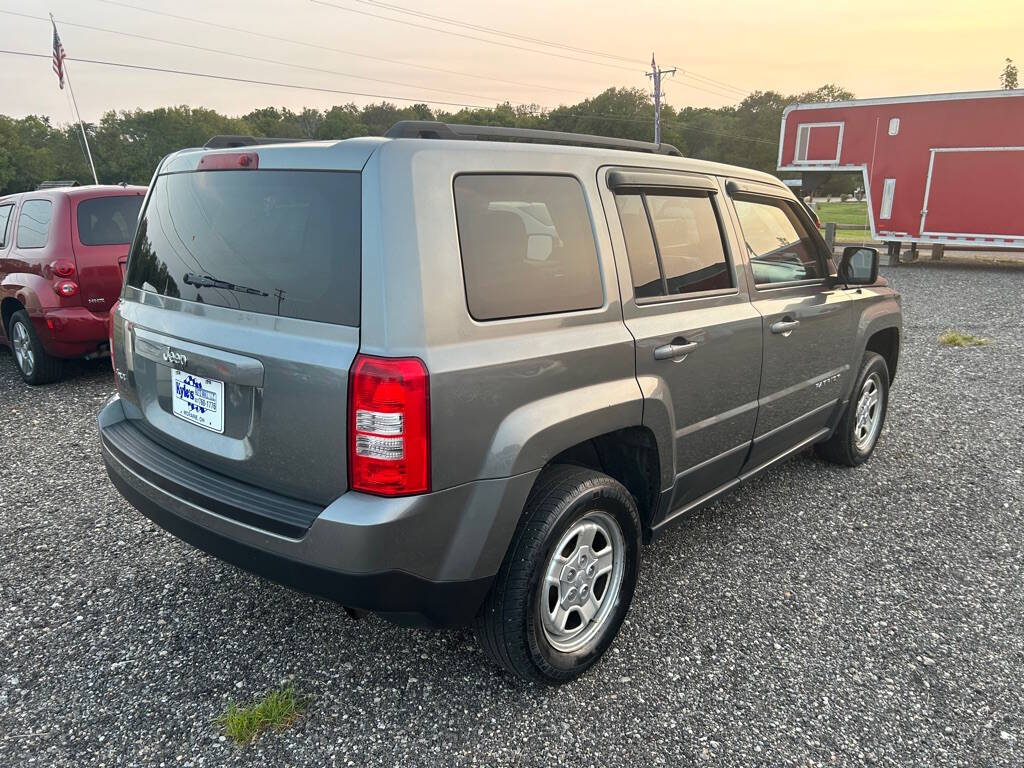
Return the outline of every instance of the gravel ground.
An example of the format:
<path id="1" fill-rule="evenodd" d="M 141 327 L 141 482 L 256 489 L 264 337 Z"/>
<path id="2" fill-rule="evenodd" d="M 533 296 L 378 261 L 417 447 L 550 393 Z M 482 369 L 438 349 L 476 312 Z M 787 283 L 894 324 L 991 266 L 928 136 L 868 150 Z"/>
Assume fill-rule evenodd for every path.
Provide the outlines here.
<path id="1" fill-rule="evenodd" d="M 134 513 L 108 482 L 98 455 L 93 416 L 113 385 L 106 363 L 80 365 L 74 377 L 56 386 L 29 389 L 16 377 L 9 354 L 0 353 L 0 396 L 5 457 L 0 468 L 0 765 L 548 765 L 761 765 L 1018 766 L 1024 763 L 1024 555 L 1024 483 L 1020 443 L 1024 428 L 1024 317 L 1017 297 L 1024 291 L 1024 272 L 926 266 L 885 271 L 905 297 L 906 340 L 888 423 L 874 460 L 854 471 L 836 468 L 805 455 L 781 465 L 682 524 L 645 552 L 641 582 L 629 619 L 607 659 L 578 683 L 553 691 L 523 686 L 487 665 L 468 631 L 435 633 L 397 628 L 374 618 L 352 623 L 339 608 L 277 587 L 190 549 Z M 308 701 L 308 713 L 292 727 L 240 749 L 221 738 L 215 720 L 230 701 L 249 701 L 287 680 Z M 991 338 L 988 348 L 940 349 L 935 336 L 952 326 Z"/>

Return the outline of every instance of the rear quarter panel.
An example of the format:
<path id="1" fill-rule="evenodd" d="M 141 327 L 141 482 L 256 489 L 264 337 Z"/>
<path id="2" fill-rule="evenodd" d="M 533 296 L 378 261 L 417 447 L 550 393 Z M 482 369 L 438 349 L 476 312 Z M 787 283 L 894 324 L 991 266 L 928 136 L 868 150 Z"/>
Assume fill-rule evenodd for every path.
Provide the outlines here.
<path id="1" fill-rule="evenodd" d="M 420 357 L 431 374 L 432 487 L 440 489 L 480 478 L 504 477 L 535 470 L 563 449 L 613 429 L 642 423 L 642 396 L 635 375 L 633 339 L 623 323 L 614 260 L 595 182 L 596 157 L 548 148 L 541 152 L 526 146 L 508 146 L 497 152 L 476 149 L 475 143 L 402 140 L 382 146 L 364 170 L 362 353 Z M 454 205 L 453 182 L 458 173 L 569 173 L 581 183 L 590 213 L 604 291 L 604 304 L 597 309 L 532 317 L 478 322 L 468 313 Z M 452 151 L 456 144 L 467 151 Z"/>

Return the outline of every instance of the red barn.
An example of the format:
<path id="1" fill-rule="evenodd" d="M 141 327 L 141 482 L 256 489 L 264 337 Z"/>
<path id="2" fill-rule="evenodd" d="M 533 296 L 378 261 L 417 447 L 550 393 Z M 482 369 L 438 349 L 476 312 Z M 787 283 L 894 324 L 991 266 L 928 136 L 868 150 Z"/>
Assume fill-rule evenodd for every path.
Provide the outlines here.
<path id="1" fill-rule="evenodd" d="M 862 173 L 873 239 L 896 243 L 923 243 L 1024 248 L 1024 89 L 856 100 L 844 102 L 791 105 L 782 117 L 778 171 L 817 172 L 853 171 Z"/>

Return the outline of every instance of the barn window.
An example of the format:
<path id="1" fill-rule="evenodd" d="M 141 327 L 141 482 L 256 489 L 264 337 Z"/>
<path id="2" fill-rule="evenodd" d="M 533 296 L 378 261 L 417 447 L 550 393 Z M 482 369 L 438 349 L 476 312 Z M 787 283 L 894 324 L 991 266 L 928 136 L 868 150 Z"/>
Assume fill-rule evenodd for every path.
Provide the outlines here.
<path id="1" fill-rule="evenodd" d="M 798 126 L 794 154 L 794 162 L 803 164 L 818 165 L 827 165 L 838 164 L 840 158 L 844 127 L 843 122 L 831 122 L 827 123 L 809 123 Z"/>
<path id="2" fill-rule="evenodd" d="M 884 182 L 882 197 L 881 208 L 879 218 L 883 220 L 891 219 L 896 179 L 892 178 L 887 178 Z"/>
<path id="3" fill-rule="evenodd" d="M 890 119 L 889 124 L 888 133 L 890 136 L 894 136 L 898 135 L 900 127 L 900 118 L 896 117 Z"/>

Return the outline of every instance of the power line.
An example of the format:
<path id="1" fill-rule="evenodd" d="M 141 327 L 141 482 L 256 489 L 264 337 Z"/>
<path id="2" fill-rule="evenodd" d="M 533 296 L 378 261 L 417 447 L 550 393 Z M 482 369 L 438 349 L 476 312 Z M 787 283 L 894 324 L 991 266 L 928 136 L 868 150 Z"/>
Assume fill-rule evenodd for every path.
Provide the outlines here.
<path id="1" fill-rule="evenodd" d="M 255 56 L 171 40 L 153 37 L 129 32 L 68 21 L 63 19 L 55 19 L 65 26 L 78 28 L 196 50 L 232 57 L 345 77 L 413 88 L 420 88 L 430 91 L 453 94 L 477 99 L 492 100 L 500 103 L 500 99 L 467 92 L 432 87 L 360 75 Z M 4 14 L 48 23 L 48 18 L 0 9 L 0 14 Z"/>
<path id="2" fill-rule="evenodd" d="M 562 50 L 626 62 L 643 67 L 647 66 L 645 62 L 633 57 L 561 43 L 530 36 L 464 21 L 450 16 L 445 16 L 378 0 L 351 0 L 358 3 L 430 20 L 451 26 L 520 41 Z M 705 81 L 710 84 L 746 95 L 751 91 L 682 68 L 677 68 L 683 76 Z"/>
<path id="3" fill-rule="evenodd" d="M 544 51 L 495 40 L 490 40 L 472 35 L 438 28 L 401 19 L 393 18 L 357 9 L 344 6 L 325 0 L 308 0 L 313 3 L 338 10 L 384 20 L 394 23 L 485 43 L 547 56 L 570 60 L 582 63 L 628 71 L 635 73 L 638 69 L 612 63 L 595 61 L 548 51 Z"/>
<path id="4" fill-rule="evenodd" d="M 95 0 L 101 3 L 200 25 L 248 35 L 259 38 L 283 42 L 312 49 L 326 51 L 354 57 L 367 59 L 427 71 L 536 89 L 579 95 L 588 95 L 584 91 L 507 79 L 409 62 L 322 45 L 276 35 L 269 34 L 236 26 L 231 26 L 197 18 L 139 6 L 117 0 Z M 703 76 L 690 70 L 681 70 L 680 75 L 687 77 L 696 77 L 724 88 L 728 88 L 745 97 L 749 91 Z M 732 98 L 732 95 L 689 83 L 680 83 L 687 87 L 724 98 Z M 398 23 L 407 23 L 399 20 L 335 6 L 339 10 L 347 10 Z M 460 91 L 447 90 L 443 92 L 465 95 L 470 95 Z M 442 33 L 447 31 L 428 27 L 423 27 Z M 497 42 L 478 38 L 471 38 L 487 42 Z M 620 67 L 625 70 L 634 71 L 630 68 Z M 355 0 L 363 3 L 369 0 Z M 394 81 L 380 80 L 389 83 Z M 541 51 L 533 51 L 539 53 L 546 53 Z M 350 75 L 357 78 L 362 76 Z M 581 59 L 573 60 L 586 61 Z"/>
<path id="5" fill-rule="evenodd" d="M 684 130 L 688 130 L 722 137 L 738 139 L 756 143 L 761 143 L 772 146 L 778 146 L 778 140 L 765 139 L 709 129 L 699 128 L 690 124 L 667 122 L 666 125 L 673 126 Z"/>
<path id="6" fill-rule="evenodd" d="M 745 96 L 750 94 L 749 89 L 740 88 L 718 80 L 713 79 L 684 68 L 679 68 L 682 75 L 708 82 L 710 84 L 730 90 L 736 91 Z"/>
<path id="7" fill-rule="evenodd" d="M 728 99 L 736 99 L 738 94 L 727 93 L 719 90 L 713 90 L 705 86 L 688 82 L 684 82 L 679 80 L 674 80 L 671 85 L 677 85 L 715 95 Z M 749 94 L 743 93 L 744 97 Z M 665 83 L 665 85 L 669 85 L 669 83 Z"/>
<path id="8" fill-rule="evenodd" d="M 579 95 L 587 95 L 581 91 L 488 76 L 391 59 L 370 54 L 366 54 L 270 34 L 235 26 L 224 25 L 215 22 L 153 9 L 114 0 L 95 0 L 102 3 L 212 28 L 249 35 L 255 37 L 350 56 L 439 73 L 490 81 L 527 88 L 533 88 Z"/>
<path id="9" fill-rule="evenodd" d="M 153 66 L 84 58 L 66 57 L 66 60 L 104 66 L 170 74 L 291 89 L 312 91 L 369 98 L 460 107 L 463 108 L 488 109 L 492 108 L 483 105 L 413 98 L 353 91 L 306 85 L 301 85 L 200 72 Z M 0 54 L 37 58 L 51 59 L 51 55 L 19 51 L 0 49 Z"/>
<path id="10" fill-rule="evenodd" d="M 87 58 L 67 57 L 68 61 L 118 68 L 177 75 L 290 89 L 330 93 L 368 98 L 440 105 L 471 109 L 487 110 L 494 108 L 486 105 L 419 99 L 295 84 L 246 78 L 210 73 Z M 541 110 L 539 114 L 548 118 L 570 117 L 575 118 L 605 120 L 643 124 L 649 124 L 648 120 L 598 114 L 567 112 L 557 110 Z M 689 130 L 773 145 L 778 142 L 765 139 L 699 128 L 682 123 L 672 121 L 665 124 Z M 51 55 L 4 49 L 0 49 L 0 55 L 7 55 L 50 60 Z M 527 114 L 539 115 L 535 109 Z"/>
<path id="11" fill-rule="evenodd" d="M 639 60 L 615 54 L 573 46 L 515 33 L 451 18 L 374 0 L 353 0 L 359 3 L 390 10 L 397 13 L 414 16 L 468 29 L 545 46 L 588 55 L 607 58 L 635 64 L 644 65 Z"/>
<path id="12" fill-rule="evenodd" d="M 430 13 L 376 0 L 351 0 L 358 3 L 399 13 L 463 28 L 552 48 L 629 63 L 646 66 L 646 63 L 634 58 L 565 44 L 464 21 L 450 17 Z M 700 74 L 692 70 L 676 67 L 682 76 L 690 77 L 746 96 L 750 91 Z M 358 12 L 354 9 L 350 9 L 339 6 L 333 6 L 340 9 Z M 376 16 L 391 21 L 399 20 Z M 331 3 L 318 3 L 331 5 Z"/>

